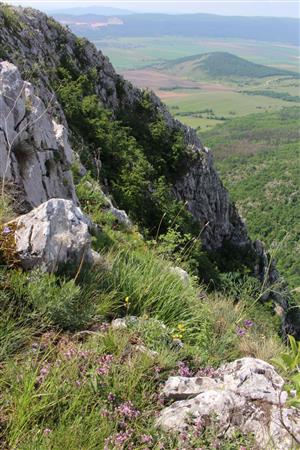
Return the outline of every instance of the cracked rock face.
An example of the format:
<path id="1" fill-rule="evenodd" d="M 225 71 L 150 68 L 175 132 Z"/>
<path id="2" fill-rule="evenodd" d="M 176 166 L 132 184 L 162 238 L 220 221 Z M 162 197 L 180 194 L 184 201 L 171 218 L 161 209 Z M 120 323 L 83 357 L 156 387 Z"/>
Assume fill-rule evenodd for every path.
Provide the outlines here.
<path id="1" fill-rule="evenodd" d="M 27 270 L 39 267 L 48 272 L 55 272 L 64 264 L 72 265 L 77 271 L 82 261 L 89 264 L 95 264 L 100 262 L 101 257 L 91 249 L 91 237 L 89 230 L 91 223 L 82 213 L 80 209 L 71 200 L 57 199 L 52 199 L 33 209 L 30 213 L 21 216 L 7 225 L 7 232 L 14 232 L 15 246 L 14 251 L 19 262 L 22 267 Z"/>
<path id="2" fill-rule="evenodd" d="M 199 420 L 208 426 L 213 417 L 216 422 L 219 432 L 229 435 L 238 430 L 245 434 L 253 434 L 259 449 L 284 450 L 298 448 L 292 436 L 300 441 L 300 411 L 286 405 L 287 394 L 282 390 L 284 382 L 271 365 L 263 361 L 252 358 L 243 358 L 220 367 L 216 378 L 200 377 L 185 378 L 181 377 L 172 377 L 168 379 L 162 392 L 165 398 L 176 400 L 173 404 L 163 409 L 157 421 L 157 425 L 167 431 L 177 432 L 186 430 Z"/>
<path id="3" fill-rule="evenodd" d="M 18 188 L 25 206 L 25 210 L 39 205 L 52 197 L 73 199 L 76 203 L 76 197 L 70 168 L 72 160 L 72 150 L 69 144 L 65 127 L 61 124 L 57 123 L 51 115 L 51 104 L 45 104 L 42 99 L 36 96 L 32 85 L 22 79 L 16 66 L 8 62 L 0 62 L 0 180 L 4 178 L 4 183 L 12 184 Z"/>

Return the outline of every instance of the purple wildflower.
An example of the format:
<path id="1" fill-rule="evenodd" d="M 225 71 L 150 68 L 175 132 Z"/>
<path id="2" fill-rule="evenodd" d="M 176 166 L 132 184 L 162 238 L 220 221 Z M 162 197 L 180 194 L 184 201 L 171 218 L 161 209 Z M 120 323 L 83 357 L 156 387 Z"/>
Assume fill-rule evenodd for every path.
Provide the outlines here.
<path id="1" fill-rule="evenodd" d="M 98 360 L 98 364 L 100 364 L 98 368 L 96 370 L 97 374 L 101 376 L 106 375 L 109 373 L 110 367 L 112 363 L 113 359 L 113 355 L 112 355 L 109 354 L 101 356 Z"/>
<path id="2" fill-rule="evenodd" d="M 119 406 L 117 409 L 118 412 L 120 416 L 126 419 L 134 419 L 138 417 L 140 413 L 141 412 L 136 409 L 131 401 L 127 401 L 119 405 Z"/>
<path id="3" fill-rule="evenodd" d="M 45 428 L 43 431 L 43 435 L 46 436 L 47 436 L 53 431 L 49 428 Z"/>
<path id="4" fill-rule="evenodd" d="M 10 233 L 12 231 L 9 227 L 5 226 L 2 232 L 2 234 L 6 234 L 5 235 Z"/>
<path id="5" fill-rule="evenodd" d="M 145 434 L 141 435 L 141 442 L 145 444 L 151 444 L 153 441 L 153 439 L 151 435 L 150 435 Z"/>
<path id="6" fill-rule="evenodd" d="M 254 322 L 252 320 L 248 319 L 244 321 L 244 325 L 245 327 L 250 328 L 254 325 Z"/>
<path id="7" fill-rule="evenodd" d="M 109 417 L 110 414 L 108 410 L 106 409 L 102 409 L 100 413 L 102 417 Z"/>
<path id="8" fill-rule="evenodd" d="M 165 450 L 165 448 L 164 444 L 160 442 L 158 445 L 158 450 Z"/>
<path id="9" fill-rule="evenodd" d="M 192 376 L 192 372 L 187 365 L 183 362 L 179 362 L 178 365 L 179 369 L 178 370 L 178 375 L 184 377 L 190 377 Z"/>
<path id="10" fill-rule="evenodd" d="M 37 381 L 40 385 L 43 382 L 49 373 L 51 366 L 50 364 L 47 364 L 41 368 L 39 374 L 38 379 L 37 377 Z"/>
<path id="11" fill-rule="evenodd" d="M 62 354 L 68 359 L 69 359 L 69 360 L 74 358 L 77 354 L 77 353 L 76 349 L 71 347 L 72 348 L 70 348 Z"/>
<path id="12" fill-rule="evenodd" d="M 125 442 L 127 445 L 128 438 L 129 440 L 132 435 L 132 431 L 130 430 L 126 430 L 128 431 L 122 431 L 118 433 L 112 435 L 105 440 L 105 445 L 104 450 L 108 450 L 111 448 L 115 450 L 116 449 L 123 449 Z"/>
<path id="13" fill-rule="evenodd" d="M 107 398 L 110 403 L 111 401 L 111 403 L 115 401 L 116 397 L 111 391 L 110 393 L 109 393 Z"/>
<path id="14" fill-rule="evenodd" d="M 209 367 L 205 367 L 198 369 L 198 370 L 195 376 L 201 377 L 205 376 L 206 377 L 216 377 L 219 375 L 219 371 L 218 370 L 208 366 Z"/>
<path id="15" fill-rule="evenodd" d="M 185 432 L 181 432 L 179 436 L 180 440 L 183 442 L 189 441 L 188 440 L 188 434 Z"/>
<path id="16" fill-rule="evenodd" d="M 78 354 L 79 357 L 85 359 L 89 357 L 90 353 L 89 351 L 80 351 Z"/>
<path id="17" fill-rule="evenodd" d="M 201 417 L 197 417 L 194 422 L 194 431 L 195 437 L 200 437 L 201 434 L 203 430 L 204 425 L 203 421 Z"/>
<path id="18" fill-rule="evenodd" d="M 107 375 L 109 371 L 109 367 L 105 366 L 101 366 L 103 367 L 98 367 L 96 370 L 97 374 L 101 376 L 103 375 Z"/>
<path id="19" fill-rule="evenodd" d="M 236 334 L 239 336 L 242 336 L 246 334 L 246 330 L 243 328 L 238 327 L 236 330 Z"/>

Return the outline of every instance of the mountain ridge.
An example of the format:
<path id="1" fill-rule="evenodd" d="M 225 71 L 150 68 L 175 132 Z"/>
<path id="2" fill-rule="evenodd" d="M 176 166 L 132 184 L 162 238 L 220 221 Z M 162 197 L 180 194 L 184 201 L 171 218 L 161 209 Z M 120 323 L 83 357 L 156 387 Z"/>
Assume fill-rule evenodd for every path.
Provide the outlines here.
<path id="1" fill-rule="evenodd" d="M 87 29 L 89 39 L 95 39 L 103 37 L 150 37 L 170 35 L 168 36 L 175 36 L 225 38 L 233 38 L 248 39 L 256 41 L 275 42 L 289 44 L 299 46 L 299 20 L 295 18 L 284 18 L 229 16 L 222 16 L 211 14 L 188 14 L 176 15 L 145 13 L 140 14 L 132 14 L 122 17 L 123 25 L 119 27 L 107 27 L 99 29 L 95 31 Z M 75 27 L 72 31 L 76 31 Z"/>

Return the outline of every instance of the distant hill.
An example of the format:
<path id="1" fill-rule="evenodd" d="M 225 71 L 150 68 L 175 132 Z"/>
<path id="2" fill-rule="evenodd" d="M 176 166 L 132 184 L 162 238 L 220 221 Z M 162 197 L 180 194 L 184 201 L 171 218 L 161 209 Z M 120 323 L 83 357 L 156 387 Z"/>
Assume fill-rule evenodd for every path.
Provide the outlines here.
<path id="1" fill-rule="evenodd" d="M 290 71 L 254 63 L 242 58 L 228 52 L 213 52 L 204 54 L 194 55 L 177 59 L 161 64 L 157 67 L 175 72 L 183 76 L 192 76 L 194 79 L 202 76 L 207 76 L 211 78 L 219 78 L 235 76 L 236 77 L 247 77 L 260 78 L 272 76 L 291 76 L 298 77 L 298 74 Z"/>
<path id="2" fill-rule="evenodd" d="M 105 6 L 93 5 L 94 6 L 78 7 L 71 7 L 63 8 L 55 10 L 48 10 L 48 13 L 53 16 L 64 14 L 70 15 L 74 15 L 78 16 L 90 14 L 104 16 L 114 16 L 134 14 L 132 13 L 134 12 L 124 9 L 117 8 Z"/>
<path id="3" fill-rule="evenodd" d="M 62 25 L 67 25 L 71 28 L 75 28 L 77 32 L 81 30 L 84 30 L 89 28 L 93 29 L 105 26 L 119 25 L 123 25 L 123 20 L 117 16 L 99 15 L 90 13 L 79 15 L 66 14 L 62 13 L 63 14 L 55 14 L 55 19 L 59 21 Z"/>
<path id="4" fill-rule="evenodd" d="M 247 39 L 270 42 L 278 42 L 295 45 L 299 45 L 299 20 L 292 18 L 256 17 L 237 17 L 223 16 L 208 14 L 189 14 L 179 15 L 157 14 L 133 14 L 127 15 L 123 13 L 122 21 L 123 25 L 119 27 L 109 26 L 94 30 L 88 28 L 81 34 L 90 39 L 98 39 L 104 37 L 155 37 L 169 35 L 192 37 L 228 38 Z M 101 6 L 98 13 L 98 7 L 94 7 L 87 11 L 85 7 L 80 13 L 81 8 L 72 8 L 67 11 L 58 11 L 58 14 L 65 12 L 69 14 L 84 14 L 88 13 L 106 15 Z M 115 9 L 111 14 L 114 16 L 118 15 Z M 75 33 L 77 28 L 72 28 Z"/>

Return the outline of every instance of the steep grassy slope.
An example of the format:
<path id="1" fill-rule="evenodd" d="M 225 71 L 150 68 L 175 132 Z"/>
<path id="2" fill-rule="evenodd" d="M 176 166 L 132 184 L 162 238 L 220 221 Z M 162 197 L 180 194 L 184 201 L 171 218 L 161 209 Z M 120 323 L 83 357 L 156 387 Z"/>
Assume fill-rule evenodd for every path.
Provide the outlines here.
<path id="1" fill-rule="evenodd" d="M 233 54 L 226 52 L 213 52 L 211 53 L 189 56 L 182 58 L 176 59 L 163 64 L 159 68 L 163 70 L 170 70 L 178 74 L 178 73 L 189 78 L 198 79 L 209 77 L 210 78 L 237 77 L 260 78 L 275 76 L 289 76 L 297 77 L 299 76 L 295 73 L 272 67 L 265 66 L 261 64 L 256 64 Z"/>
<path id="2" fill-rule="evenodd" d="M 94 246 L 104 257 L 104 265 L 87 273 L 82 271 L 76 279 L 35 271 L 30 274 L 4 267 L 0 268 L 0 446 L 4 449 L 64 449 L 112 450 L 129 448 L 142 450 L 163 448 L 169 450 L 186 448 L 186 438 L 184 434 L 172 436 L 164 434 L 154 426 L 157 414 L 164 406 L 159 394 L 163 382 L 171 375 L 212 374 L 219 364 L 243 356 L 258 357 L 268 361 L 284 349 L 277 334 L 278 320 L 272 319 L 267 307 L 256 303 L 260 293 L 259 285 L 246 276 L 241 280 L 228 275 L 222 291 L 207 293 L 195 278 L 186 286 L 171 269 L 174 262 L 185 264 L 186 258 L 180 253 L 171 254 L 178 244 L 176 233 L 164 242 L 146 242 L 135 229 L 128 230 L 119 225 L 114 218 L 101 209 L 102 198 L 97 183 L 87 176 L 76 187 L 83 209 L 102 230 Z M 217 447 L 224 450 L 240 450 L 241 446 L 252 448 L 251 436 L 234 435 L 229 438 L 218 435 L 214 429 L 207 426 L 200 435 L 190 430 L 188 439 L 189 449 Z M 127 316 L 127 328 L 115 329 L 109 325 L 112 318 Z M 1 217 L 5 220 L 9 211 L 2 208 Z M 186 248 L 191 252 L 194 245 L 192 240 Z M 237 294 L 241 299 L 238 304 L 235 299 Z M 139 319 L 129 320 L 133 314 Z M 184 346 L 178 344 L 179 338 Z"/>
<path id="3" fill-rule="evenodd" d="M 280 269 L 287 279 L 292 287 L 296 288 L 300 286 L 299 256 L 300 220 L 300 204 L 299 200 L 300 186 L 299 120 L 299 108 L 289 108 L 277 113 L 268 113 L 251 115 L 243 118 L 235 119 L 204 134 L 202 140 L 213 149 L 216 163 L 226 185 L 237 204 L 240 212 L 245 219 L 252 238 L 262 238 L 273 253 Z"/>

